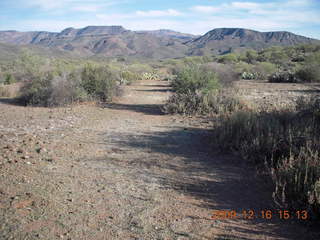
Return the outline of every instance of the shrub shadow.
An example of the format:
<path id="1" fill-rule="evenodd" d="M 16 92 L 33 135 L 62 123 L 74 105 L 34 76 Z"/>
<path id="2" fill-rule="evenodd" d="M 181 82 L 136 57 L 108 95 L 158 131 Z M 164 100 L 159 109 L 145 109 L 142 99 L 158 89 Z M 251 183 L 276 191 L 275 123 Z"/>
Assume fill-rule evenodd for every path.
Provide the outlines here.
<path id="1" fill-rule="evenodd" d="M 111 142 L 123 149 L 139 149 L 143 157 L 132 158 L 129 162 L 131 168 L 137 169 L 137 177 L 147 175 L 157 179 L 163 189 L 173 189 L 179 193 L 201 200 L 198 206 L 212 210 L 232 210 L 239 213 L 239 219 L 244 220 L 242 213 L 243 210 L 253 210 L 256 214 L 256 219 L 246 220 L 249 224 L 253 224 L 260 227 L 256 230 L 246 229 L 240 226 L 234 231 L 249 234 L 264 234 L 270 237 L 279 236 L 291 238 L 292 231 L 281 227 L 280 221 L 275 216 L 273 220 L 261 219 L 261 210 L 274 210 L 274 215 L 277 209 L 273 203 L 272 198 L 272 193 L 273 187 L 267 179 L 257 178 L 253 168 L 251 168 L 240 159 L 227 155 L 218 154 L 207 145 L 211 135 L 210 131 L 197 128 L 172 127 L 172 129 L 164 129 L 157 132 L 149 133 L 144 133 L 140 135 L 132 134 L 117 135 Z M 276 232 L 270 233 L 263 230 L 264 226 L 269 225 L 273 225 L 272 229 L 276 229 Z M 221 235 L 219 239 L 233 239 L 234 235 L 233 233 L 229 235 Z M 121 164 L 115 159 L 111 164 Z M 235 238 L 238 239 L 247 239 L 245 238 Z"/>
<path id="2" fill-rule="evenodd" d="M 0 103 L 11 105 L 18 106 L 28 106 L 25 103 L 25 102 L 18 98 L 0 98 Z"/>
<path id="3" fill-rule="evenodd" d="M 162 104 L 125 104 L 115 103 L 111 103 L 109 104 L 103 104 L 102 107 L 105 108 L 117 110 L 123 110 L 130 111 L 147 114 L 148 115 L 164 115 L 163 111 L 161 110 Z"/>
<path id="4" fill-rule="evenodd" d="M 165 89 L 154 89 L 140 90 L 136 90 L 134 91 L 141 92 L 172 92 L 172 89 L 171 88 L 167 88 Z"/>

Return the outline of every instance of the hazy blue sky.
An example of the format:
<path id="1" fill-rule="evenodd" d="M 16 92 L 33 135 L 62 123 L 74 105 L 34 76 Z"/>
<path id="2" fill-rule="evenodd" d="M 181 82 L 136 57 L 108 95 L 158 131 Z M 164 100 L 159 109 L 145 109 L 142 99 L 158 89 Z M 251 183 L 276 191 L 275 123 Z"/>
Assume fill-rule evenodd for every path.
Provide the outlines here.
<path id="1" fill-rule="evenodd" d="M 60 31 L 68 27 L 74 27 L 78 28 L 90 25 L 121 25 L 128 29 L 135 30 L 170 29 L 189 33 L 202 34 L 214 28 L 223 27 L 240 27 L 264 31 L 274 31 L 284 30 L 320 39 L 320 0 L 286 0 L 282 1 L 276 0 L 250 0 L 244 1 L 238 0 L 126 0 L 23 0 L 0 0 L 0 30 L 7 30 L 11 29 L 23 31 L 37 30 Z"/>

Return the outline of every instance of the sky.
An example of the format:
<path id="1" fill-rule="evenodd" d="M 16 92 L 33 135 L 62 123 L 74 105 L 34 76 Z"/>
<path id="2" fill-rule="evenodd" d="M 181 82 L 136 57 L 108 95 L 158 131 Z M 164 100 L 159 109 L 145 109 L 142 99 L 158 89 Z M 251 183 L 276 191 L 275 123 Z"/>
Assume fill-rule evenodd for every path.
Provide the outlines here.
<path id="1" fill-rule="evenodd" d="M 320 39 L 320 0 L 213 0 L 100 0 L 0 0 L 0 30 L 37 31 L 48 31 L 59 32 L 67 27 L 81 28 L 86 26 L 119 25 L 131 30 L 145 30 L 170 29 L 186 33 L 203 34 L 215 28 L 228 27 L 235 27 L 251 29 L 261 31 L 287 31 L 306 36 Z"/>

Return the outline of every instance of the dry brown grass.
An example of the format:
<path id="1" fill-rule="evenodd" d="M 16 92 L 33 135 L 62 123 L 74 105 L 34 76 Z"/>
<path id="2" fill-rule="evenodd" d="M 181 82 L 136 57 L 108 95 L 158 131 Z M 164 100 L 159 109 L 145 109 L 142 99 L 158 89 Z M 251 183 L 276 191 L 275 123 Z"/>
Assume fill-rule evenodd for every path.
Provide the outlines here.
<path id="1" fill-rule="evenodd" d="M 21 88 L 22 88 L 23 84 L 21 83 L 12 83 L 14 84 L 6 85 L 0 85 L 0 97 L 11 98 L 13 98 L 19 96 Z"/>

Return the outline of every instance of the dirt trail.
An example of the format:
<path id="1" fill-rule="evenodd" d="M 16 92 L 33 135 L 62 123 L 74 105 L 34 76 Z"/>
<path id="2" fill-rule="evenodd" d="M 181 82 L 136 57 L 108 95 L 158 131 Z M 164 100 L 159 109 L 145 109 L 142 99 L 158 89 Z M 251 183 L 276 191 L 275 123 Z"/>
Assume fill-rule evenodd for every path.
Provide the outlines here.
<path id="1" fill-rule="evenodd" d="M 160 106 L 170 94 L 167 81 L 141 81 L 125 88 L 124 96 L 114 103 L 100 107 L 90 106 L 79 106 L 69 109 L 57 109 L 49 110 L 41 108 L 29 109 L 4 103 L 0 104 L 2 124 L 0 128 L 7 143 L 13 131 L 32 136 L 46 146 L 52 157 L 48 158 L 38 157 L 25 158 L 14 165 L 5 161 L 10 157 L 0 159 L 1 182 L 0 189 L 2 196 L 0 203 L 0 239 L 169 239 L 311 239 L 302 226 L 288 221 L 279 221 L 277 216 L 271 220 L 258 219 L 246 220 L 242 218 L 231 220 L 211 220 L 212 210 L 232 210 L 240 212 L 245 209 L 259 211 L 264 209 L 276 210 L 272 204 L 270 193 L 271 189 L 262 181 L 255 178 L 254 171 L 233 157 L 220 155 L 211 152 L 206 143 L 210 136 L 209 122 L 174 116 L 163 115 L 160 110 Z M 27 122 L 31 118 L 35 120 Z"/>

